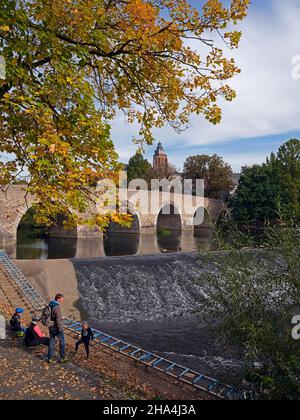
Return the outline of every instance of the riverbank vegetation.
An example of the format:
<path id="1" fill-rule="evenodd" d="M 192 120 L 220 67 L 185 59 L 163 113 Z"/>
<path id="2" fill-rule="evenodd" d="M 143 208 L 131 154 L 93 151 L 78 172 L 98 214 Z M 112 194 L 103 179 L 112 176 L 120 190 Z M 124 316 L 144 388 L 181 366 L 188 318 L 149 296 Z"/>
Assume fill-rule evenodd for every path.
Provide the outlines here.
<path id="1" fill-rule="evenodd" d="M 245 363 L 245 374 L 237 386 L 245 391 L 246 398 L 265 399 L 300 399 L 300 342 L 292 338 L 293 316 L 300 313 L 300 233 L 299 229 L 300 207 L 300 140 L 291 139 L 280 147 L 277 154 L 272 154 L 265 164 L 244 168 L 237 188 L 230 201 L 233 220 L 215 228 L 215 238 L 220 249 L 226 250 L 226 254 L 210 255 L 213 272 L 207 274 L 203 301 L 205 310 L 202 314 L 210 323 L 215 321 L 217 330 L 226 342 L 239 348 Z"/>
<path id="2" fill-rule="evenodd" d="M 233 218 L 240 228 L 247 225 L 257 228 L 265 228 L 269 223 L 273 224 L 278 222 L 278 207 L 283 207 L 287 218 L 296 222 L 300 220 L 300 141 L 297 139 L 291 139 L 282 145 L 276 154 L 273 152 L 264 164 L 244 168 L 240 178 L 238 187 L 229 202 L 232 212 Z"/>
<path id="3" fill-rule="evenodd" d="M 205 281 L 201 277 L 201 284 L 205 284 L 203 292 L 203 302 L 201 314 L 210 324 L 214 324 L 218 332 L 229 345 L 233 345 L 240 349 L 242 358 L 245 362 L 245 374 L 236 385 L 243 391 L 246 398 L 263 399 L 300 399 L 300 342 L 292 339 L 292 319 L 294 314 L 300 314 L 299 298 L 300 294 L 300 232 L 294 222 L 288 222 L 282 213 L 277 212 L 277 226 L 268 226 L 262 235 L 253 237 L 248 233 L 242 232 L 235 226 L 224 234 L 220 229 L 215 233 L 220 248 L 227 252 L 208 255 L 213 269 L 205 274 Z"/>

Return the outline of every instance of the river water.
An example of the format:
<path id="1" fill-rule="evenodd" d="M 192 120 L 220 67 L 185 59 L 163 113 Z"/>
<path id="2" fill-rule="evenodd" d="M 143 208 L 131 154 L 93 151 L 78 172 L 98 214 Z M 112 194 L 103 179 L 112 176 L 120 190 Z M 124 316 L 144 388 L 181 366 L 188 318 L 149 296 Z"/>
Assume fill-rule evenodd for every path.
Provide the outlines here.
<path id="1" fill-rule="evenodd" d="M 226 347 L 215 332 L 209 328 L 201 324 L 200 319 L 179 317 L 171 320 L 167 319 L 159 321 L 144 321 L 125 323 L 118 323 L 100 322 L 91 316 L 88 320 L 99 329 L 124 340 L 155 353 L 167 359 L 171 360 L 222 381 L 232 384 L 234 383 L 243 370 L 243 362 L 239 357 L 238 352 L 231 348 Z"/>
<path id="2" fill-rule="evenodd" d="M 83 258 L 91 258 L 117 256 L 143 255 L 178 252 L 193 252 L 200 249 L 205 250 L 211 250 L 215 249 L 209 232 L 203 232 L 202 237 L 195 237 L 192 230 L 183 232 L 174 230 L 167 235 L 160 235 L 154 232 L 138 234 L 128 233 L 111 233 L 102 239 L 57 238 L 51 237 L 39 237 L 32 235 L 25 231 L 18 235 L 17 243 L 6 248 L 8 253 L 12 258 L 21 259 L 60 259 Z"/>

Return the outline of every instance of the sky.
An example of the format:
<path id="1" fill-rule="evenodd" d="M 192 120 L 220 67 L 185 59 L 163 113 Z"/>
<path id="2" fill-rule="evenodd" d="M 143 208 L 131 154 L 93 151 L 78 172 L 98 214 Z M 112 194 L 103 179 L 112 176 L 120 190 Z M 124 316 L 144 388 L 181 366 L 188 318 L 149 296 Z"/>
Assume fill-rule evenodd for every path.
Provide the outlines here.
<path id="1" fill-rule="evenodd" d="M 162 142 L 171 162 L 181 169 L 186 156 L 198 154 L 219 154 L 231 165 L 234 171 L 238 172 L 242 166 L 263 162 L 272 151 L 276 151 L 281 144 L 292 137 L 300 137 L 300 79 L 293 77 L 293 57 L 300 62 L 300 0 L 252 0 L 248 17 L 239 26 L 244 33 L 239 49 L 227 52 L 236 59 L 237 64 L 243 72 L 228 83 L 236 89 L 237 99 L 228 103 L 222 102 L 223 118 L 221 125 L 213 126 L 201 116 L 192 116 L 189 129 L 179 135 L 167 126 L 155 132 L 155 139 Z M 134 126 L 126 124 L 122 116 L 113 121 L 112 135 L 122 162 L 126 162 L 135 153 L 136 147 L 130 140 L 136 133 Z M 146 146 L 146 156 L 151 160 L 155 146 Z M 199 4 L 199 0 L 192 1 Z"/>

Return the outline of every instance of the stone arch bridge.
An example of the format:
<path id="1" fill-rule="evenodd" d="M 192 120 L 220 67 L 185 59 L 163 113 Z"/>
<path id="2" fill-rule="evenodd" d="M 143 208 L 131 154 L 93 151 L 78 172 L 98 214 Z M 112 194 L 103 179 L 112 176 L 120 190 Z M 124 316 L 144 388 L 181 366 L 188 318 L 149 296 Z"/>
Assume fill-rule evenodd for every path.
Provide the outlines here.
<path id="1" fill-rule="evenodd" d="M 160 214 L 164 214 L 168 226 L 172 227 L 174 218 L 174 213 L 180 217 L 181 229 L 192 229 L 196 226 L 204 226 L 217 221 L 222 213 L 227 211 L 226 205 L 223 201 L 188 195 L 169 192 L 138 190 L 119 190 L 120 199 L 122 203 L 128 203 L 129 211 L 137 216 L 139 228 L 141 232 L 157 228 L 158 219 Z M 0 244 L 12 243 L 16 242 L 18 226 L 22 218 L 35 201 L 33 196 L 26 194 L 26 185 L 11 185 L 6 192 L 0 191 Z M 77 237 L 82 238 L 101 237 L 103 234 L 96 229 L 87 228 L 83 226 L 77 226 Z"/>

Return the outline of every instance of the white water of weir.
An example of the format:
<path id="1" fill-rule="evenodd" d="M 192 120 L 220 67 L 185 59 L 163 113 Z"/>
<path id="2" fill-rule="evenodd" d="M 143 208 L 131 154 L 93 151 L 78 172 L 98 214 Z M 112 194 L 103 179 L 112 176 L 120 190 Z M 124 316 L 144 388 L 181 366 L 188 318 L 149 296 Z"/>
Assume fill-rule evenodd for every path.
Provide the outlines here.
<path id="1" fill-rule="evenodd" d="M 197 254 L 176 253 L 176 254 L 129 257 L 114 257 L 89 260 L 73 260 L 77 276 L 80 298 L 80 305 L 93 324 L 111 334 L 127 340 L 148 350 L 158 352 L 166 357 L 172 354 L 172 358 L 177 361 L 204 373 L 214 373 L 225 378 L 241 368 L 242 363 L 233 349 L 224 349 L 215 333 L 195 316 L 199 303 L 199 298 L 202 292 L 201 281 L 202 266 Z"/>

